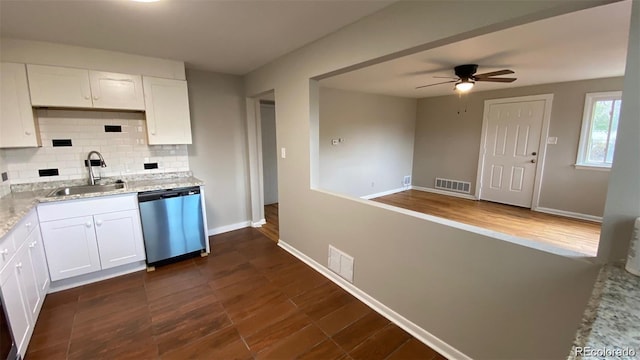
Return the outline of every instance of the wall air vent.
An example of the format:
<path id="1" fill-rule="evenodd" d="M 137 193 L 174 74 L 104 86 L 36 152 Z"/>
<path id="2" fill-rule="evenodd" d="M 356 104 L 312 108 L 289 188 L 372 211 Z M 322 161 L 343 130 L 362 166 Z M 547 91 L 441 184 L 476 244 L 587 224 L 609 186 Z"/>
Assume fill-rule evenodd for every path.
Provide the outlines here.
<path id="1" fill-rule="evenodd" d="M 435 183 L 435 188 L 445 190 L 458 192 L 463 193 L 470 193 L 471 184 L 470 182 L 455 180 L 440 178 L 436 178 Z"/>

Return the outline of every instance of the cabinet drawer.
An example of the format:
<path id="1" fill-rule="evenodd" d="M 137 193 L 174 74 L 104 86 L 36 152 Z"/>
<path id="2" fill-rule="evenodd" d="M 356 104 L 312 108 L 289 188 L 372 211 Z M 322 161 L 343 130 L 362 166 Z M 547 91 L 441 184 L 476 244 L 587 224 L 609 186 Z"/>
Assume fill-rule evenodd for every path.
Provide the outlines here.
<path id="1" fill-rule="evenodd" d="M 13 230 L 15 246 L 18 249 L 21 245 L 27 238 L 32 231 L 36 228 L 38 224 L 38 220 L 37 211 L 34 209 L 27 215 L 15 226 Z"/>
<path id="2" fill-rule="evenodd" d="M 0 241 L 0 272 L 6 266 L 14 255 L 16 251 L 16 249 L 13 238 L 13 232 L 10 232 L 4 236 Z"/>
<path id="3" fill-rule="evenodd" d="M 39 204 L 38 207 L 38 213 L 40 221 L 43 222 L 87 216 L 99 213 L 108 213 L 112 212 L 137 209 L 137 194 L 133 193 L 131 194 L 117 195 L 94 198 L 87 199 L 73 200 Z"/>

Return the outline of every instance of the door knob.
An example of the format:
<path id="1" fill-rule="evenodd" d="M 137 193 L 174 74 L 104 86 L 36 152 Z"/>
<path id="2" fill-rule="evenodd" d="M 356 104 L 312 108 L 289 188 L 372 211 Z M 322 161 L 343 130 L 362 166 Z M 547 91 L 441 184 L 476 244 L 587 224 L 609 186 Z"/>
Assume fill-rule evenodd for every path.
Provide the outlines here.
<path id="1" fill-rule="evenodd" d="M 532 163 L 536 163 L 536 160 L 535 159 L 531 159 L 530 162 Z"/>
<path id="2" fill-rule="evenodd" d="M 535 152 L 531 152 L 533 153 L 530 155 L 535 156 L 537 155 L 537 152 L 533 151 Z"/>

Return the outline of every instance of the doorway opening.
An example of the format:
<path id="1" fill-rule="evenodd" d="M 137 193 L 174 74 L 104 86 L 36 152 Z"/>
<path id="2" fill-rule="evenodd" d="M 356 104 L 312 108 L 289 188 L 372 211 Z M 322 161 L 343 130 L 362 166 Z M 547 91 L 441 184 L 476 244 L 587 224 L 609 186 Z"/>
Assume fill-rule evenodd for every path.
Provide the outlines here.
<path id="1" fill-rule="evenodd" d="M 269 100 L 261 99 L 259 102 L 259 114 L 261 147 L 262 173 L 262 182 L 263 186 L 262 197 L 262 204 L 264 211 L 264 216 L 265 222 L 258 230 L 277 243 L 279 239 L 279 227 L 278 170 L 278 166 L 275 106 L 275 100 Z"/>

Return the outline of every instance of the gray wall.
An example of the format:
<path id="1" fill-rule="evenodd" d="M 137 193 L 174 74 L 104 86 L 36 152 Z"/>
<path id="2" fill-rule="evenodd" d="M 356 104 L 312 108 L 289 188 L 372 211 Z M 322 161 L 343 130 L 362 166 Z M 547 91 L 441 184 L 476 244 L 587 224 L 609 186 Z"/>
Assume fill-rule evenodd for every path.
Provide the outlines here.
<path id="1" fill-rule="evenodd" d="M 188 146 L 190 167 L 194 175 L 205 182 L 208 228 L 215 229 L 224 226 L 247 222 L 250 218 L 247 174 L 248 170 L 244 98 L 242 77 L 202 71 L 187 70 L 187 76 L 191 117 L 193 144 Z"/>
<path id="2" fill-rule="evenodd" d="M 275 106 L 268 104 L 261 104 L 260 107 L 262 146 L 263 178 L 263 199 L 265 205 L 277 203 L 278 199 L 277 159 L 276 129 L 275 116 Z"/>
<path id="3" fill-rule="evenodd" d="M 568 354 L 599 268 L 596 264 L 543 252 L 394 211 L 368 201 L 331 195 L 313 188 L 317 184 L 319 140 L 317 82 L 308 80 L 317 76 L 409 49 L 418 51 L 576 9 L 596 3 L 539 1 L 426 2 L 402 1 L 282 57 L 248 74 L 245 83 L 247 96 L 254 96 L 275 89 L 278 147 L 287 147 L 287 157 L 279 162 L 280 238 L 306 256 L 326 266 L 327 248 L 330 243 L 355 257 L 354 285 L 436 337 L 475 359 L 516 358 L 543 359 L 564 359 Z M 637 89 L 625 95 L 636 99 L 640 96 Z M 628 62 L 640 62 L 637 52 Z"/>
<path id="4" fill-rule="evenodd" d="M 599 256 L 605 259 L 614 260 L 626 258 L 635 218 L 640 217 L 640 92 L 640 1 L 635 0 L 632 6 L 630 33 L 623 93 L 621 114 L 613 163 L 609 184 L 604 218 L 599 246 Z"/>
<path id="5" fill-rule="evenodd" d="M 606 197 L 609 171 L 575 169 L 575 165 L 582 121 L 585 93 L 593 92 L 621 90 L 623 78 L 610 78 L 521 87 L 495 91 L 476 91 L 460 98 L 456 95 L 419 99 L 413 171 L 413 185 L 433 188 L 435 176 L 472 182 L 472 195 L 475 191 L 484 104 L 484 100 L 550 93 L 554 95 L 549 135 L 558 137 L 558 144 L 548 145 L 543 174 L 539 207 L 549 208 L 602 217 Z M 475 90 L 483 86 L 479 83 Z"/>
<path id="6" fill-rule="evenodd" d="M 320 88 L 320 174 L 319 187 L 330 191 L 357 197 L 374 194 L 390 190 L 401 188 L 403 177 L 411 174 L 413 152 L 414 130 L 416 115 L 416 100 L 412 99 L 370 94 L 327 88 Z M 345 141 L 333 146 L 331 140 L 340 138 Z"/>

